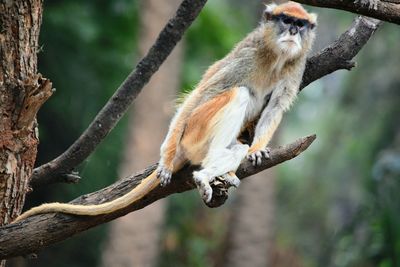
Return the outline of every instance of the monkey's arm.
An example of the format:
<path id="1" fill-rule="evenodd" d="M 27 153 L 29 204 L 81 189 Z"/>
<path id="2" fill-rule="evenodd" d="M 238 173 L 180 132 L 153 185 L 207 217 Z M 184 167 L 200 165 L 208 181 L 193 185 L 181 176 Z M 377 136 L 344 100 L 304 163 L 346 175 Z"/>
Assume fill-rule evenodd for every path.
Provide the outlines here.
<path id="1" fill-rule="evenodd" d="M 253 163 L 258 165 L 261 164 L 261 160 L 262 156 L 269 157 L 267 148 L 266 147 L 271 139 L 278 126 L 281 121 L 284 112 L 289 109 L 291 105 L 296 97 L 298 89 L 297 83 L 295 84 L 288 84 L 288 83 L 277 87 L 273 92 L 270 100 L 266 108 L 264 109 L 256 126 L 254 138 L 248 154 L 248 158 L 253 161 Z"/>

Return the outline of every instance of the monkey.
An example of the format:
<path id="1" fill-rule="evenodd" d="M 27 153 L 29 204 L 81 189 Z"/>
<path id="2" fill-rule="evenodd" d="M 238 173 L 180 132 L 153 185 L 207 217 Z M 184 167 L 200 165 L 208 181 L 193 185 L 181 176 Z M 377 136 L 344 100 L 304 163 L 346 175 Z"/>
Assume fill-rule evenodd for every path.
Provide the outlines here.
<path id="1" fill-rule="evenodd" d="M 93 216 L 108 213 L 125 208 L 140 199 L 157 186 L 165 186 L 171 182 L 172 175 L 188 163 L 201 167 L 193 173 L 193 179 L 204 202 L 209 203 L 212 198 L 212 189 L 210 183 L 217 177 L 223 177 L 229 185 L 237 187 L 240 182 L 235 173 L 243 159 L 249 159 L 253 165 L 259 165 L 270 157 L 267 146 L 279 124 L 283 115 L 291 106 L 297 95 L 305 67 L 306 60 L 315 38 L 316 14 L 307 12 L 299 3 L 289 2 L 280 5 L 272 4 L 266 5 L 260 24 L 240 42 L 224 57 L 209 67 L 194 90 L 187 95 L 172 119 L 166 137 L 160 148 L 160 159 L 157 169 L 127 194 L 109 202 L 96 205 L 76 205 L 64 203 L 48 203 L 31 209 L 19 216 L 15 222 L 37 214 L 59 212 L 68 214 Z M 248 144 L 240 141 L 239 137 L 249 126 L 255 124 L 253 140 Z"/>

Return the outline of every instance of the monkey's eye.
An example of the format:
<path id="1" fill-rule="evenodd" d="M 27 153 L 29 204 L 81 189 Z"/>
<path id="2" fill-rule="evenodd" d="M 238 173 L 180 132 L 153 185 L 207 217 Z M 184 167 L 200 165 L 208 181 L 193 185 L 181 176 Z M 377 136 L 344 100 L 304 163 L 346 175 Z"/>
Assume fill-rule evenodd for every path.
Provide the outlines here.
<path id="1" fill-rule="evenodd" d="M 293 19 L 292 19 L 288 17 L 284 17 L 282 20 L 283 23 L 286 24 L 292 24 L 293 23 Z"/>
<path id="2" fill-rule="evenodd" d="M 302 28 L 306 25 L 305 24 L 303 21 L 299 20 L 298 19 L 295 23 L 296 26 L 300 28 Z"/>

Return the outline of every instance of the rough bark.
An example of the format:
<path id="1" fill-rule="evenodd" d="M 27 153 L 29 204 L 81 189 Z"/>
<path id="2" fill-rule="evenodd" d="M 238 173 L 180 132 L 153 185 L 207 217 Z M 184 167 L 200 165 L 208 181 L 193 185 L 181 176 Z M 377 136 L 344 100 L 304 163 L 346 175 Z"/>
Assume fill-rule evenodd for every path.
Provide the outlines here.
<path id="1" fill-rule="evenodd" d="M 137 170 L 142 169 L 159 159 L 159 147 L 166 133 L 173 110 L 174 102 L 179 86 L 182 55 L 182 45 L 178 44 L 168 58 L 138 97 L 130 114 L 128 134 L 125 144 L 124 159 L 121 163 L 120 170 L 120 177 L 125 177 Z M 164 219 L 166 201 L 163 199 L 146 208 L 127 215 L 122 218 L 111 223 L 107 245 L 103 253 L 103 266 L 111 267 L 138 266 L 148 267 L 155 266 L 159 249 L 161 231 Z M 157 35 L 179 5 L 180 0 L 161 1 L 157 0 L 143 0 L 141 7 L 141 31 L 139 44 L 140 54 L 144 55 L 154 41 Z"/>
<path id="2" fill-rule="evenodd" d="M 109 214 L 96 216 L 73 216 L 62 214 L 45 214 L 31 217 L 18 223 L 6 225 L 0 229 L 0 259 L 29 254 L 36 252 L 52 244 L 68 238 L 80 232 L 122 216 L 130 212 L 143 208 L 160 199 L 174 193 L 180 193 L 195 188 L 194 182 L 190 179 L 193 167 L 187 166 L 172 176 L 172 182 L 166 187 L 157 187 L 153 190 L 145 197 L 131 205 L 125 208 Z M 298 140 L 291 144 L 271 150 L 271 159 L 267 161 L 263 161 L 262 165 L 256 167 L 246 160 L 242 163 L 237 172 L 237 176 L 242 179 L 295 157 L 307 149 L 315 139 L 315 134 Z M 155 170 L 156 164 L 135 175 L 130 176 L 120 180 L 108 187 L 96 192 L 81 196 L 70 203 L 75 204 L 97 204 L 107 202 L 120 196 L 125 194 L 140 183 L 142 179 L 146 177 Z"/>
<path id="3" fill-rule="evenodd" d="M 180 39 L 185 31 L 195 19 L 205 4 L 207 0 L 183 0 L 175 15 L 167 24 L 158 36 L 157 40 L 146 55 L 121 85 L 85 131 L 65 152 L 55 159 L 35 169 L 32 175 L 32 185 L 45 184 L 57 182 L 65 182 L 65 173 L 70 173 L 72 169 L 84 161 L 95 149 L 102 140 L 106 137 L 129 107 L 133 101 L 167 57 Z"/>
<path id="4" fill-rule="evenodd" d="M 328 1 L 324 0 L 293 0 L 300 3 L 301 3 L 320 7 L 338 9 L 347 11 L 358 14 L 363 15 L 385 21 L 391 22 L 396 24 L 400 24 L 400 0 L 332 0 Z M 376 2 L 376 5 L 373 3 Z"/>
<path id="5" fill-rule="evenodd" d="M 36 119 L 36 112 L 52 93 L 51 83 L 37 74 L 37 63 L 38 41 L 42 12 L 42 1 L 38 0 L 23 1 L 0 1 L 0 125 L 0 225 L 7 224 L 20 214 L 24 203 L 26 192 L 30 190 L 28 184 L 33 168 L 36 157 L 38 141 Z M 3 261 L 0 266 L 4 265 Z"/>

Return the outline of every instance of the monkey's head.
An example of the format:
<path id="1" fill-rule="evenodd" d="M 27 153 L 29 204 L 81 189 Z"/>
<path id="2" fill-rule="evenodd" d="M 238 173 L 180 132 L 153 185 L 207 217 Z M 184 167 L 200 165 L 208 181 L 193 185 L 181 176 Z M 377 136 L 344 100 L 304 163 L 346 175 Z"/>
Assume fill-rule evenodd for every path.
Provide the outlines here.
<path id="1" fill-rule="evenodd" d="M 279 5 L 273 4 L 267 5 L 264 14 L 264 25 L 266 26 L 266 30 L 272 30 L 272 40 L 268 40 L 273 42 L 272 45 L 282 53 L 289 57 L 295 57 L 302 53 L 306 52 L 310 49 L 315 37 L 315 30 L 317 15 L 313 13 L 308 13 L 300 4 L 293 2 L 289 2 Z"/>

